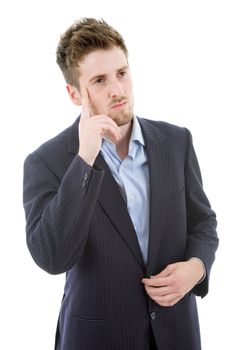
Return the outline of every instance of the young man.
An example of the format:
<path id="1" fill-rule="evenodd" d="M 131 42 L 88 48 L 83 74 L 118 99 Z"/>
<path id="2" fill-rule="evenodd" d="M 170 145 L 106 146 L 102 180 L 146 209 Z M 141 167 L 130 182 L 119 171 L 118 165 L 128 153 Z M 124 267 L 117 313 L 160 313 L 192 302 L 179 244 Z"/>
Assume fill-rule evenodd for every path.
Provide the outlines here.
<path id="1" fill-rule="evenodd" d="M 57 61 L 65 78 L 69 95 L 73 103 L 82 106 L 82 113 L 72 126 L 44 144 L 26 158 L 24 172 L 24 204 L 27 222 L 26 230 L 28 247 L 36 263 L 47 272 L 54 274 L 66 272 L 66 282 L 57 329 L 56 350 L 145 350 L 149 349 L 170 350 L 201 350 L 199 327 L 195 295 L 203 297 L 207 294 L 210 271 L 218 244 L 215 215 L 203 190 L 201 176 L 190 133 L 187 129 L 165 123 L 138 118 L 134 115 L 132 83 L 124 40 L 119 33 L 104 21 L 87 18 L 77 22 L 61 37 L 57 52 Z"/>

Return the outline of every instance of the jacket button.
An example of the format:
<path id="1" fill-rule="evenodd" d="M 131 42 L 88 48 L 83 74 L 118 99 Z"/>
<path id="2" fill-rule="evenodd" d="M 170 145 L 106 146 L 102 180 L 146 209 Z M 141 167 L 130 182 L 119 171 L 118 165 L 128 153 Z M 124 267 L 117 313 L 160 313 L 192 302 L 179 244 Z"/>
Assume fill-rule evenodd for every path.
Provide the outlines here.
<path id="1" fill-rule="evenodd" d="M 155 312 L 151 312 L 150 316 L 152 321 L 154 321 L 156 317 L 156 313 Z"/>
<path id="2" fill-rule="evenodd" d="M 88 178 L 88 174 L 86 172 L 84 175 L 84 180 L 86 181 Z"/>
<path id="3" fill-rule="evenodd" d="M 82 187 L 85 188 L 86 186 L 86 181 L 83 181 L 82 183 Z"/>

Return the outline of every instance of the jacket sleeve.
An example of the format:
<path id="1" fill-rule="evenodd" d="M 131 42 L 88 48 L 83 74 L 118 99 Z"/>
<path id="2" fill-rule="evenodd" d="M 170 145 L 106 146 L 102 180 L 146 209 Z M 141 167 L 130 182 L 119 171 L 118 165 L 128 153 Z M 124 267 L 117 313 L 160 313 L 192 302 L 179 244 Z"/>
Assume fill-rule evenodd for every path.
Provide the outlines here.
<path id="1" fill-rule="evenodd" d="M 78 262 L 83 253 L 88 236 L 88 229 L 94 210 L 104 175 L 104 171 L 100 169 L 94 169 L 87 164 L 78 156 L 75 157 L 61 181 L 58 178 L 52 169 L 34 152 L 26 158 L 24 165 L 24 175 L 23 198 L 24 206 L 26 217 L 26 226 L 27 244 L 32 257 L 39 266 L 46 271 L 52 274 L 56 274 L 65 272 L 72 268 L 74 264 Z"/>
<path id="2" fill-rule="evenodd" d="M 215 258 L 215 253 L 218 246 L 218 239 L 216 229 L 217 224 L 216 217 L 204 192 L 200 170 L 194 149 L 190 132 L 187 129 L 188 143 L 185 170 L 186 199 L 187 217 L 187 241 L 186 258 L 187 260 L 194 257 L 201 259 L 205 266 L 206 272 L 206 277 L 201 283 L 197 284 L 193 290 L 194 294 L 203 297 L 208 293 L 209 279 L 210 271 Z"/>

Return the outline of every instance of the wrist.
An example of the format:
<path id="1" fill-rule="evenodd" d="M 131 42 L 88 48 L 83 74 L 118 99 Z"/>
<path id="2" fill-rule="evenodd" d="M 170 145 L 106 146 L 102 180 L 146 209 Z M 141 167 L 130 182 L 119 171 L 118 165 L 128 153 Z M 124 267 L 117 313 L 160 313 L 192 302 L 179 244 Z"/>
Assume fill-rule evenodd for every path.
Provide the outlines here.
<path id="1" fill-rule="evenodd" d="M 86 162 L 88 165 L 93 166 L 95 160 L 94 160 L 90 158 L 85 155 L 84 155 L 80 152 L 79 151 L 78 155 L 81 159 L 82 157 L 82 160 Z"/>
<path id="2" fill-rule="evenodd" d="M 197 284 L 201 282 L 205 279 L 206 275 L 206 271 L 204 263 L 198 258 L 194 257 L 190 259 L 189 260 L 189 261 L 192 265 L 195 272 L 197 276 Z"/>

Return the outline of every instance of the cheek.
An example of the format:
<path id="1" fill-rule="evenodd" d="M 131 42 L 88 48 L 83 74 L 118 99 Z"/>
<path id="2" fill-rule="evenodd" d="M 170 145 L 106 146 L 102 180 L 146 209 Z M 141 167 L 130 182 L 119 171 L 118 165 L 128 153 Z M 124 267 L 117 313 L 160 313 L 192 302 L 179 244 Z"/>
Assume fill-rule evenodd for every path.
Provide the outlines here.
<path id="1" fill-rule="evenodd" d="M 96 114 L 100 114 L 103 113 L 103 115 L 105 111 L 103 110 L 106 103 L 102 92 L 101 94 L 99 91 L 95 91 L 93 88 L 92 92 L 90 89 L 89 94 L 91 100 L 93 112 Z"/>
<path id="2" fill-rule="evenodd" d="M 129 80 L 125 85 L 125 92 L 126 92 L 128 96 L 133 96 L 133 85 L 131 80 Z"/>

